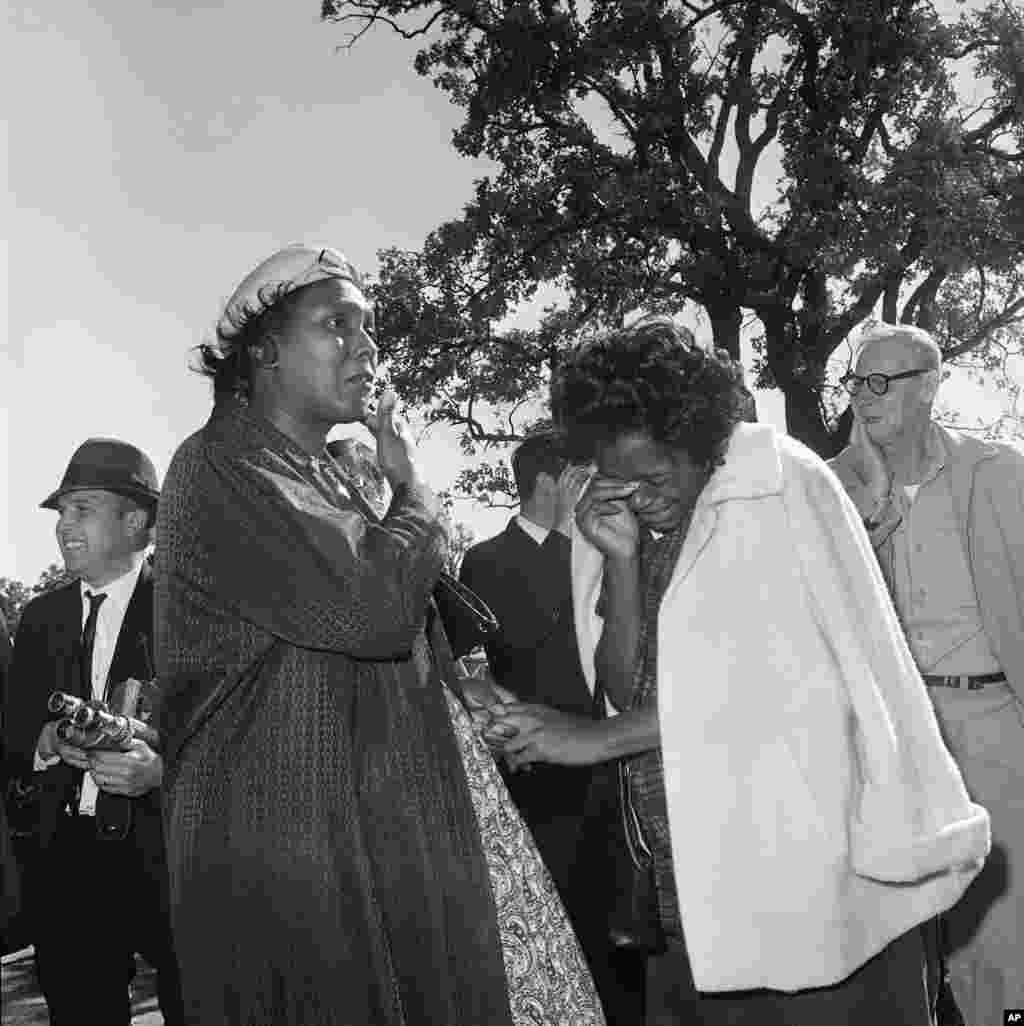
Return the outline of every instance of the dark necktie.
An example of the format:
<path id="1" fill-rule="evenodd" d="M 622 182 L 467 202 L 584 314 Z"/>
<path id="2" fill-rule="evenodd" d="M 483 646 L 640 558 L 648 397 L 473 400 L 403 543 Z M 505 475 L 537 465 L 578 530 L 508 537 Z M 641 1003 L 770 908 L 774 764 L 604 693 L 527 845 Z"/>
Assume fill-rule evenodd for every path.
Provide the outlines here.
<path id="1" fill-rule="evenodd" d="M 131 821 L 131 800 L 125 796 L 101 793 L 97 800 L 95 819 L 98 837 L 105 839 L 120 839 L 127 835 Z M 92 699 L 92 669 L 95 639 L 99 609 L 103 602 L 107 597 L 106 593 L 87 593 L 86 596 L 90 604 L 89 611 L 82 634 L 82 671 L 84 692 L 87 699 Z"/>
<path id="2" fill-rule="evenodd" d="M 92 668 L 95 637 L 100 606 L 107 597 L 107 593 L 99 593 L 85 592 L 90 606 L 82 634 L 81 655 L 81 684 L 83 691 L 82 696 L 87 700 L 92 699 Z"/>

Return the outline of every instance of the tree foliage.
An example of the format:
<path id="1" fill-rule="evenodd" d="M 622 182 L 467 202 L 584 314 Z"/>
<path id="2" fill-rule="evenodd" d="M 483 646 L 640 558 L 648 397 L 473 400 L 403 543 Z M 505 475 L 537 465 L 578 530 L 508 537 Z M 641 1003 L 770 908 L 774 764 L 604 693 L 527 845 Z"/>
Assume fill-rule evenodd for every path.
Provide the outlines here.
<path id="1" fill-rule="evenodd" d="M 582 335 L 642 311 L 676 314 L 695 303 L 717 344 L 738 358 L 742 326 L 754 324 L 757 385 L 782 389 L 789 430 L 825 455 L 836 449 L 828 360 L 856 326 L 871 315 L 935 330 L 949 356 L 997 373 L 1008 354 L 1020 352 L 1024 319 L 1024 12 L 1007 0 L 992 0 L 944 18 L 928 0 L 717 0 L 324 0 L 323 15 L 350 28 L 352 42 L 380 24 L 420 44 L 414 64 L 464 112 L 452 143 L 461 154 L 494 162 L 460 216 L 435 228 L 419 252 L 383 251 L 377 295 L 382 346 L 399 393 L 438 420 L 462 427 L 466 449 L 521 438 L 525 417 L 565 349 Z M 560 297 L 531 330 L 507 327 L 508 315 L 544 287 Z"/>
<path id="2" fill-rule="evenodd" d="M 443 569 L 453 576 L 457 577 L 463 560 L 468 550 L 475 543 L 475 533 L 466 524 L 453 518 L 451 514 L 446 514 L 444 520 L 447 533 L 447 548 L 443 565 Z"/>
<path id="3" fill-rule="evenodd" d="M 30 587 L 17 579 L 0 577 L 0 608 L 12 637 L 16 631 L 24 607 L 35 597 L 62 585 L 74 578 L 61 565 L 53 563 L 44 570 L 35 584 Z"/>

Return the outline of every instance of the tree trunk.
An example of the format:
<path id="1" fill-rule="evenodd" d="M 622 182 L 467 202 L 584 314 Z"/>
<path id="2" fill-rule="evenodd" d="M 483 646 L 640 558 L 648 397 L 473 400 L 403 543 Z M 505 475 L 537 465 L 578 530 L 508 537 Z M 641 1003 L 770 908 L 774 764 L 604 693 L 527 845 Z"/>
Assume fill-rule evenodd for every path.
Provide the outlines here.
<path id="1" fill-rule="evenodd" d="M 740 361 L 740 331 L 742 324 L 742 312 L 738 305 L 732 304 L 709 305 L 705 303 L 712 326 L 714 343 L 716 347 L 726 350 L 733 360 Z"/>
<path id="2" fill-rule="evenodd" d="M 787 433 L 805 444 L 823 458 L 828 459 L 835 455 L 845 442 L 837 443 L 837 437 L 830 432 L 822 417 L 819 393 L 798 383 L 794 382 L 782 388 L 784 396 Z"/>
<path id="3" fill-rule="evenodd" d="M 766 357 L 768 368 L 778 388 L 783 392 L 787 433 L 805 444 L 824 459 L 833 457 L 843 446 L 848 429 L 840 435 L 833 435 L 824 418 L 820 392 L 824 381 L 828 348 L 818 325 L 798 325 L 790 308 L 778 307 L 758 312 L 765 329 Z M 805 333 L 802 338 L 799 334 L 801 326 Z"/>

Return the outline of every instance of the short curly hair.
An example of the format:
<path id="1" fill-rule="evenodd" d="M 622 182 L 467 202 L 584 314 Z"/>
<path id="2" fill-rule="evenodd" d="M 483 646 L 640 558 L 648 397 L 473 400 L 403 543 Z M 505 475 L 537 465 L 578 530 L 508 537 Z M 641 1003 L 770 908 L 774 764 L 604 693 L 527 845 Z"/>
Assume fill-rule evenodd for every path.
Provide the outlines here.
<path id="1" fill-rule="evenodd" d="M 592 460 L 599 446 L 613 443 L 626 434 L 642 433 L 661 444 L 685 451 L 692 463 L 710 470 L 722 463 L 733 428 L 743 418 L 748 401 L 741 368 L 724 350 L 705 351 L 667 318 L 650 318 L 626 329 L 607 334 L 582 344 L 563 362 L 552 378 L 551 411 L 573 460 Z"/>
<path id="2" fill-rule="evenodd" d="M 212 380 L 215 400 L 233 397 L 248 399 L 251 395 L 255 367 L 251 355 L 251 348 L 260 345 L 267 334 L 281 328 L 286 321 L 296 297 L 303 289 L 289 290 L 286 283 L 264 291 L 260 296 L 260 308 L 245 308 L 231 317 L 231 334 L 226 334 L 218 327 L 215 341 L 197 345 L 198 362 L 192 369 Z"/>

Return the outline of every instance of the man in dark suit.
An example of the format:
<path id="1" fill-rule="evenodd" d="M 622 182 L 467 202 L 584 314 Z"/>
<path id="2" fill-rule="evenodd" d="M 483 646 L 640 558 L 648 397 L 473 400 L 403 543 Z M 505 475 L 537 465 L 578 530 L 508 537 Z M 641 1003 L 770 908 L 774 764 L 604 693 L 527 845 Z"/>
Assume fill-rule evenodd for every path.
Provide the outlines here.
<path id="1" fill-rule="evenodd" d="M 504 532 L 467 550 L 459 577 L 489 605 L 502 628 L 485 647 L 494 681 L 522 701 L 542 704 L 570 713 L 590 715 L 594 705 L 579 659 L 572 605 L 569 533 L 572 513 L 587 471 L 569 465 L 555 437 L 544 432 L 527 438 L 513 453 L 512 467 L 520 502 L 520 513 L 510 521 Z M 587 854 L 579 849 L 591 772 L 591 768 L 537 765 L 527 770 L 504 774 L 509 791 L 535 839 L 585 951 L 610 1025 L 641 1023 L 643 1014 L 643 964 L 633 955 L 612 952 L 603 928 L 601 895 L 609 882 L 590 878 Z"/>
<path id="2" fill-rule="evenodd" d="M 37 860 L 28 873 L 26 893 L 39 979 L 54 1026 L 85 1023 L 126 1024 L 131 1021 L 130 988 L 137 951 L 158 970 L 158 996 L 166 1025 L 185 1022 L 169 923 L 159 791 L 162 775 L 161 756 L 137 737 L 125 752 L 84 749 L 60 740 L 46 702 L 53 691 L 116 702 L 115 696 L 139 690 L 125 681 L 152 681 L 153 583 L 146 552 L 151 540 L 159 491 L 153 463 L 136 447 L 113 439 L 89 439 L 75 452 L 60 487 L 41 504 L 58 512 L 57 539 L 67 569 L 80 579 L 33 599 L 24 610 L 15 641 L 6 728 L 8 758 L 14 771 L 33 783 L 37 796 Z M 123 709 L 144 719 L 145 708 Z"/>

